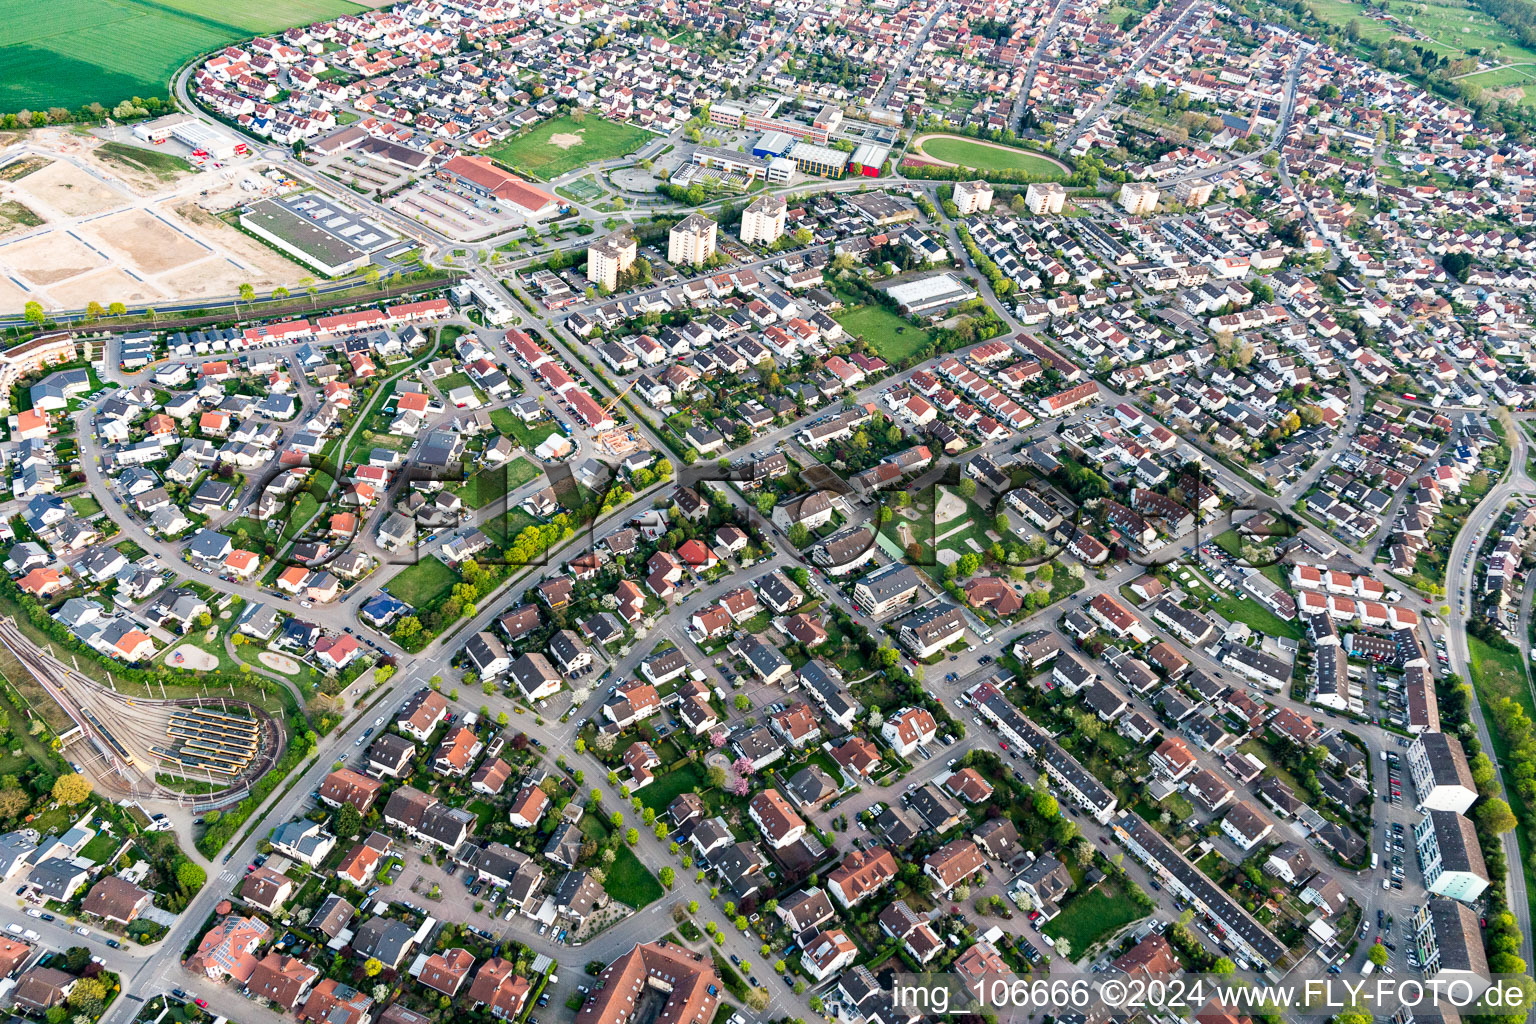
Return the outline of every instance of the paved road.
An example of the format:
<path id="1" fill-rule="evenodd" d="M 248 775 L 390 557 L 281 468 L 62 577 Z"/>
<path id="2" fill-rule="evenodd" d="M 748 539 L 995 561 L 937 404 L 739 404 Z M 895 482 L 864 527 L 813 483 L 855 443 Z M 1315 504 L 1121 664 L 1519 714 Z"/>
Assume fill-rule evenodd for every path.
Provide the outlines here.
<path id="1" fill-rule="evenodd" d="M 1532 492 L 1536 484 L 1525 471 L 1528 444 L 1522 430 L 1516 425 L 1508 434 L 1511 450 L 1510 467 L 1503 480 L 1489 491 L 1467 517 L 1450 550 L 1446 572 L 1446 596 L 1451 611 L 1444 623 L 1451 669 L 1470 684 L 1473 678 L 1467 636 L 1469 618 L 1476 606 L 1475 598 L 1479 575 L 1476 557 L 1505 504 L 1516 494 Z M 1510 910 L 1516 917 L 1522 938 L 1521 956 L 1530 964 L 1532 947 L 1530 912 L 1525 879 L 1516 834 L 1512 831 L 1502 837 L 1509 872 L 1507 895 Z M 1479 701 L 1472 700 L 1470 706 L 1480 745 L 1492 756 L 1490 728 Z M 1526 656 L 1527 674 L 1529 680 L 1529 660 Z M 1501 768 L 1500 789 L 1504 788 Z"/>
<path id="2" fill-rule="evenodd" d="M 1162 48 L 1192 10 L 1199 5 L 1199 0 L 1183 0 L 1182 7 L 1177 15 L 1152 41 L 1148 42 L 1138 54 L 1105 89 L 1103 95 L 1078 120 L 1072 129 L 1058 144 L 1058 150 L 1064 152 L 1069 151 L 1077 140 L 1099 117 L 1130 77 L 1140 70 L 1150 58 Z"/>
<path id="3" fill-rule="evenodd" d="M 1055 7 L 1051 18 L 1035 45 L 1017 94 L 1011 114 L 1009 126 L 1017 135 L 1027 107 L 1031 90 L 1041 61 L 1056 33 L 1067 9 L 1072 0 L 1055 0 Z"/>

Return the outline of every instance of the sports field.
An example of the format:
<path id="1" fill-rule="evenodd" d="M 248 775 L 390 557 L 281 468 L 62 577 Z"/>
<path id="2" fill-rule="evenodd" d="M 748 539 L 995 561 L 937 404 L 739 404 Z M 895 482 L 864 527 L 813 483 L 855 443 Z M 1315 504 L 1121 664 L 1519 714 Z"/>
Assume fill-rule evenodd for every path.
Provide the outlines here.
<path id="1" fill-rule="evenodd" d="M 363 9 L 345 0 L 266 0 L 259 4 L 230 3 L 225 0 L 55 0 L 41 7 L 28 0 L 0 0 L 0 23 L 7 26 L 4 44 L 0 46 L 0 112 L 61 106 L 75 108 L 94 101 L 109 106 L 132 96 L 167 95 L 170 74 L 188 59 L 234 41 Z"/>
<path id="2" fill-rule="evenodd" d="M 521 173 L 548 181 L 575 169 L 600 161 L 628 155 L 656 136 L 635 126 L 589 115 L 579 121 L 567 115 L 539 124 L 529 132 L 485 151 L 489 157 Z"/>
<path id="3" fill-rule="evenodd" d="M 914 146 L 915 152 L 939 162 L 971 168 L 980 171 L 1019 171 L 1043 177 L 1065 177 L 1070 174 L 1070 169 L 1060 162 L 1049 157 L 1012 147 L 947 135 L 929 135 L 916 140 Z"/>

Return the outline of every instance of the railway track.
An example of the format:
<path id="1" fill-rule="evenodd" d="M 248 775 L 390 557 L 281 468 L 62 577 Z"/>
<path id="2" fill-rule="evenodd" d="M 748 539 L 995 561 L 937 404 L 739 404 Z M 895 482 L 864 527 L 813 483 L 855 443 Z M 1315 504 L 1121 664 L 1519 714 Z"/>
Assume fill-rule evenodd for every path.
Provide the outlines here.
<path id="1" fill-rule="evenodd" d="M 249 757 L 238 767 L 226 757 L 216 779 L 208 772 L 207 781 L 226 783 L 231 791 L 244 791 L 248 780 L 261 777 L 274 766 L 286 740 L 284 727 L 267 712 L 245 701 L 226 697 L 134 698 L 119 693 L 69 667 L 33 643 L 11 619 L 0 619 L 0 641 L 76 725 L 62 737 L 67 743 L 78 731 L 98 754 L 103 770 L 92 772 L 101 787 L 132 797 L 186 801 L 189 796 L 155 781 L 160 771 L 196 779 L 201 776 L 187 772 L 188 762 L 175 756 L 170 749 L 180 736 L 188 735 L 187 718 L 249 722 L 253 725 L 239 730 L 244 739 L 237 748 Z M 194 708 L 206 710 L 194 717 L 176 712 Z M 230 708 L 240 709 L 244 715 L 228 715 Z"/>

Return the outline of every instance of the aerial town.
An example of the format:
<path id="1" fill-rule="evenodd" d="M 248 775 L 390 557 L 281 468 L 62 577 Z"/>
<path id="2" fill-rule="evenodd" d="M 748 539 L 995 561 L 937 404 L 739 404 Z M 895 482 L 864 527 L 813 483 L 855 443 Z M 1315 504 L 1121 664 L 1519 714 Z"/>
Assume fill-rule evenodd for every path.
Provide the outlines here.
<path id="1" fill-rule="evenodd" d="M 66 0 L 0 49 L 19 71 L 0 70 L 0 558 L 0 1008 L 48 1024 L 909 1024 L 1000 1016 L 911 1005 L 893 979 L 1247 978 L 1455 979 L 1480 997 L 1511 975 L 1530 992 L 1536 879 L 1536 589 L 1536 4 L 1528 0 L 860 0 L 848 3 L 305 0 L 211 17 L 187 0 L 113 23 L 102 0 Z M 1315 1016 L 1335 1024 L 1459 1024 L 1457 1012 L 1348 1007 Z M 1312 1019 L 1211 1001 L 1178 1014 L 1212 1024 Z M 1045 1019 L 1090 1024 L 1167 1014 L 1056 1009 Z M 41 27 L 105 56 L 61 60 Z"/>

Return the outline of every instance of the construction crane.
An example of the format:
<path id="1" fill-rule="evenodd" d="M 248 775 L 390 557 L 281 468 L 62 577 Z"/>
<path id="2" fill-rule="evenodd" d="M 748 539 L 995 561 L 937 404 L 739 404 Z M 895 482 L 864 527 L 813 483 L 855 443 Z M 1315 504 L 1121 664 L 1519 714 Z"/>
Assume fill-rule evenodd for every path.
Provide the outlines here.
<path id="1" fill-rule="evenodd" d="M 630 383 L 602 408 L 602 412 L 606 416 L 612 413 L 612 412 L 638 381 L 640 377 L 636 377 Z"/>

